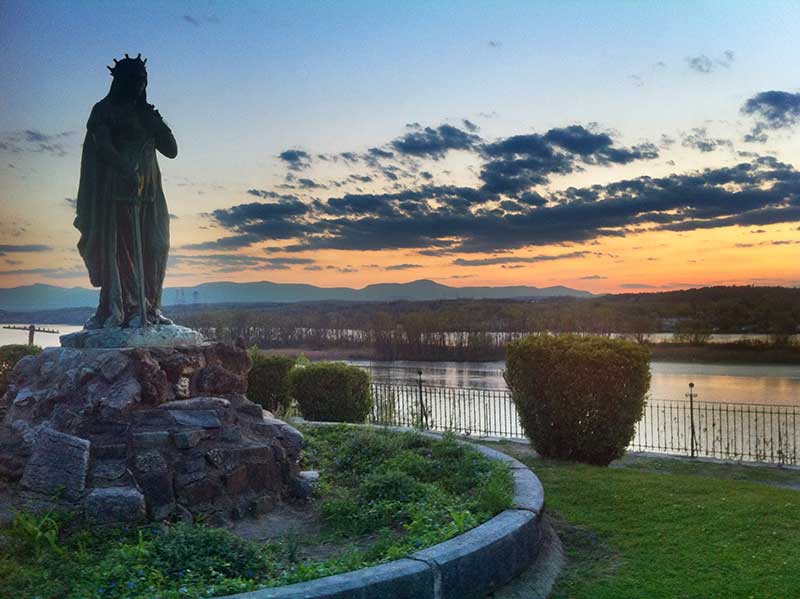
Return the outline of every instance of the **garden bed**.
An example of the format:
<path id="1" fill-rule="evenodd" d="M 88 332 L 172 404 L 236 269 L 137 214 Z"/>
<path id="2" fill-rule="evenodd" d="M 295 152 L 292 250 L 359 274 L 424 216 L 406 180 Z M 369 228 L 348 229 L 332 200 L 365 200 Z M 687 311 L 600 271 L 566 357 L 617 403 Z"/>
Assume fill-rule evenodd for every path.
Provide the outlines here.
<path id="1" fill-rule="evenodd" d="M 441 440 L 415 434 L 336 426 L 303 430 L 308 440 L 304 468 L 320 471 L 321 479 L 315 499 L 302 506 L 280 507 L 263 521 L 243 521 L 235 530 L 252 538 L 275 528 L 275 519 L 280 517 L 285 535 L 258 543 L 225 530 L 196 525 L 177 524 L 122 530 L 77 530 L 61 515 L 18 516 L 14 526 L 5 532 L 0 563 L 0 596 L 55 598 L 157 598 L 212 597 L 304 581 L 396 560 L 461 534 L 512 506 L 514 482 L 511 469 L 503 461 L 493 460 L 448 436 Z"/>

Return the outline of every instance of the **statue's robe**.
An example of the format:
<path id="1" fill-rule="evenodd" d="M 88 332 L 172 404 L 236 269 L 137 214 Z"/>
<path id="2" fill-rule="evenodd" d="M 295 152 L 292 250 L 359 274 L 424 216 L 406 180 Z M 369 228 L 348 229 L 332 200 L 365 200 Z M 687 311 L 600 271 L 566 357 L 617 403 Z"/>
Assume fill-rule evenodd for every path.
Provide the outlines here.
<path id="1" fill-rule="evenodd" d="M 148 118 L 149 114 L 141 110 L 119 108 L 108 96 L 94 106 L 87 124 L 87 132 L 83 147 L 75 226 L 81 233 L 78 249 L 87 267 L 92 285 L 101 289 L 99 307 L 87 327 L 123 326 L 139 313 L 133 212 L 140 201 L 144 284 L 147 314 L 154 314 L 161 306 L 161 297 L 169 247 L 169 216 L 155 152 L 158 147 L 164 154 L 164 146 L 177 148 L 170 131 L 160 118 Z M 138 188 L 124 175 L 123 162 L 137 167 L 140 178 Z M 110 141 L 116 153 L 107 150 Z"/>

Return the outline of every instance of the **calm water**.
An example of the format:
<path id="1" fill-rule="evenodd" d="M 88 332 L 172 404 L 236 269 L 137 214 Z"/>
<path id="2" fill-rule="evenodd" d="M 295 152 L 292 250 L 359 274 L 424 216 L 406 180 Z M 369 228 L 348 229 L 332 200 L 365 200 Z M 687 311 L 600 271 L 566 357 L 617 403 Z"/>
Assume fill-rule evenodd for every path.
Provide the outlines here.
<path id="1" fill-rule="evenodd" d="M 695 383 L 695 392 L 701 401 L 790 405 L 800 405 L 800 365 L 733 365 L 654 362 L 651 365 L 652 378 L 650 398 L 670 400 L 684 399 L 690 381 Z M 424 383 L 432 385 L 500 389 L 505 388 L 502 372 L 504 368 L 504 362 L 466 363 L 462 362 L 366 361 L 352 361 L 352 363 L 370 369 L 376 381 L 417 382 L 417 370 L 422 370 Z M 0 345 L 27 342 L 27 331 L 0 329 Z M 43 347 L 59 347 L 59 335 L 36 332 L 35 343 Z M 81 330 L 79 325 L 44 325 L 44 328 L 55 329 L 65 334 Z"/>
<path id="2" fill-rule="evenodd" d="M 702 401 L 788 405 L 800 405 L 800 366 L 790 365 L 739 365 L 651 362 L 652 377 L 650 395 L 651 399 L 672 400 L 684 399 L 690 382 L 694 382 L 696 397 Z M 418 370 L 422 370 L 422 376 L 424 384 L 452 387 L 466 387 L 496 389 L 505 389 L 503 377 L 504 362 L 463 363 L 457 362 L 424 362 L 402 361 L 392 362 L 370 361 L 350 361 L 371 371 L 375 380 L 381 382 L 418 382 Z"/>
<path id="3" fill-rule="evenodd" d="M 37 345 L 44 348 L 49 347 L 60 347 L 59 336 L 81 330 L 83 326 L 69 325 L 57 325 L 47 324 L 45 325 L 35 325 L 50 330 L 57 330 L 60 334 L 42 333 L 35 333 L 34 342 Z M 0 324 L 0 345 L 15 344 L 27 344 L 28 338 L 28 331 L 12 330 L 2 328 L 6 324 Z M 28 326 L 26 325 L 12 325 L 15 326 Z"/>

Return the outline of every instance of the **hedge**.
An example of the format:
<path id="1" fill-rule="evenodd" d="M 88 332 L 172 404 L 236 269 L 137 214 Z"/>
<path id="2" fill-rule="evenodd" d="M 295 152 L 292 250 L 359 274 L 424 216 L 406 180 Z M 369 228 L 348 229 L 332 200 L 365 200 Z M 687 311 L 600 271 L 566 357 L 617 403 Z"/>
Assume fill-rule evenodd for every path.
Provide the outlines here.
<path id="1" fill-rule="evenodd" d="M 294 358 L 278 355 L 269 355 L 257 349 L 250 351 L 252 362 L 252 367 L 248 375 L 248 387 L 247 398 L 257 403 L 270 412 L 284 414 L 289 407 L 291 400 L 289 385 L 289 373 L 296 363 Z"/>
<path id="2" fill-rule="evenodd" d="M 506 378 L 523 429 L 537 452 L 544 456 L 605 466 L 622 455 L 634 436 L 635 426 L 642 416 L 650 382 L 649 351 L 645 346 L 628 341 L 595 336 L 537 334 L 508 344 Z"/>
<path id="3" fill-rule="evenodd" d="M 370 388 L 370 377 L 366 371 L 358 367 L 336 362 L 318 362 L 293 369 L 289 376 L 291 394 L 299 406 L 302 416 L 308 420 L 323 421 L 350 422 L 357 423 L 365 421 L 372 407 L 373 400 Z"/>

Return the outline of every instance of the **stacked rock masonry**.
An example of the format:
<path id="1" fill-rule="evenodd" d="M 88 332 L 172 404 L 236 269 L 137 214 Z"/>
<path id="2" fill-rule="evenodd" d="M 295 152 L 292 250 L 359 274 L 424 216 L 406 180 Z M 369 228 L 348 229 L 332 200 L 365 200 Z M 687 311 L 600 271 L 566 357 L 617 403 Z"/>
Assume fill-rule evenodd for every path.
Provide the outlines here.
<path id="1" fill-rule="evenodd" d="M 173 348 L 107 349 L 52 348 L 20 360 L 11 375 L 8 389 L 0 404 L 6 413 L 0 428 L 0 485 L 7 487 L 13 504 L 28 508 L 50 505 L 79 512 L 89 521 L 100 524 L 204 516 L 211 524 L 224 525 L 234 519 L 266 512 L 295 488 L 303 435 L 245 397 L 250 360 L 245 350 L 216 342 L 195 347 Z"/>

